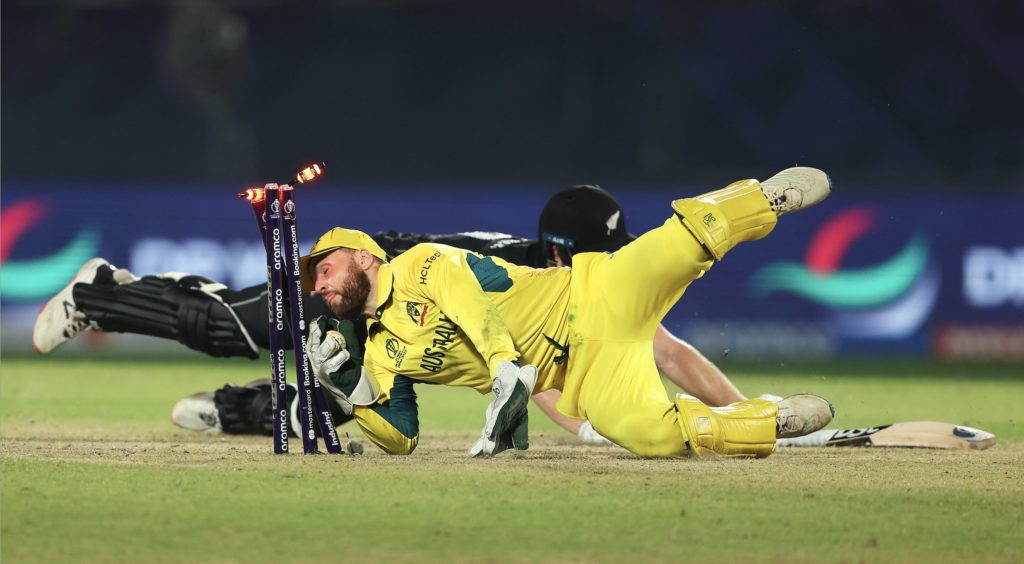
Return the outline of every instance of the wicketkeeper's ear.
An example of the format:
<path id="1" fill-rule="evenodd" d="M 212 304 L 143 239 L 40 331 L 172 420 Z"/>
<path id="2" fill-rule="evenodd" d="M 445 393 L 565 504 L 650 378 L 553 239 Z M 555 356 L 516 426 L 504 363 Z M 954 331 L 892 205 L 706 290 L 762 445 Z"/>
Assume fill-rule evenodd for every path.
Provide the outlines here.
<path id="1" fill-rule="evenodd" d="M 366 269 L 373 265 L 375 259 L 369 250 L 365 249 L 359 249 L 355 251 L 355 255 L 354 257 L 359 267 Z"/>

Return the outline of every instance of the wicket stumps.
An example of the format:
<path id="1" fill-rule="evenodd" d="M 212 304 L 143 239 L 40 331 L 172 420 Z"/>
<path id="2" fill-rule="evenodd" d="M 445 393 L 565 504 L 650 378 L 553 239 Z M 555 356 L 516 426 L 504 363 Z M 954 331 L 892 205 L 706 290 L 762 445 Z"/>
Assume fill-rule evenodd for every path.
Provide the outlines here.
<path id="1" fill-rule="evenodd" d="M 251 203 L 263 240 L 267 256 L 269 315 L 269 338 L 271 365 L 274 452 L 279 455 L 288 453 L 290 417 L 286 395 L 287 383 L 285 348 L 285 316 L 289 318 L 297 373 L 299 429 L 295 433 L 302 439 L 304 454 L 319 453 L 314 421 L 318 422 L 328 453 L 342 453 L 342 447 L 328 408 L 327 399 L 319 382 L 313 375 L 305 353 L 306 334 L 299 267 L 300 253 L 298 239 L 293 185 L 285 184 L 268 184 L 261 188 L 249 189 L 238 195 Z M 320 165 L 314 165 L 297 174 L 298 183 L 313 180 L 321 173 Z"/>

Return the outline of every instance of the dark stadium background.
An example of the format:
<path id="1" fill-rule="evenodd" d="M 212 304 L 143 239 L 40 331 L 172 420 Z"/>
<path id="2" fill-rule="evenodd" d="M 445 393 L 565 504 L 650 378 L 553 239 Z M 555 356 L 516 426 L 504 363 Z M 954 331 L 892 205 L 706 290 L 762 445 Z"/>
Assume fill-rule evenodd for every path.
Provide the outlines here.
<path id="1" fill-rule="evenodd" d="M 495 229 L 530 236 L 546 196 L 568 183 L 600 183 L 620 198 L 634 233 L 653 226 L 668 213 L 667 200 L 799 164 L 823 168 L 835 179 L 836 197 L 816 210 L 785 219 L 770 239 L 737 252 L 693 287 L 666 323 L 714 357 L 727 354 L 745 358 L 891 354 L 948 358 L 1021 359 L 1024 353 L 1024 162 L 1024 7 L 1018 2 L 757 2 L 751 3 L 366 1 L 333 2 L 221 1 L 174 2 L 10 0 L 2 3 L 3 344 L 5 353 L 26 352 L 26 331 L 44 296 L 60 288 L 89 251 L 136 270 L 193 269 L 235 284 L 259 281 L 252 216 L 231 194 L 242 187 L 282 179 L 312 158 L 330 165 L 325 185 L 298 197 L 304 241 L 337 223 L 373 230 Z M 810 241 L 859 217 L 863 231 L 838 259 L 840 268 L 805 279 L 835 288 L 825 301 L 810 290 L 758 289 L 759 272 L 780 261 L 807 271 Z M 889 288 L 866 289 L 869 279 Z M 854 285 L 836 284 L 846 274 Z"/>

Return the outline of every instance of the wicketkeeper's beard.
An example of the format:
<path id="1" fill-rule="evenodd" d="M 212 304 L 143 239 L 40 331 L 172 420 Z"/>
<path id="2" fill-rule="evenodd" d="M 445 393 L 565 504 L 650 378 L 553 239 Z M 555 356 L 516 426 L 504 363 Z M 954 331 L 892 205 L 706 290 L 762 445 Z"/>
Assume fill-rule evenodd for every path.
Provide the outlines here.
<path id="1" fill-rule="evenodd" d="M 370 292 L 370 283 L 368 275 L 353 263 L 349 268 L 349 278 L 338 294 L 337 307 L 329 300 L 327 304 L 339 319 L 348 320 L 356 320 L 362 315 Z"/>

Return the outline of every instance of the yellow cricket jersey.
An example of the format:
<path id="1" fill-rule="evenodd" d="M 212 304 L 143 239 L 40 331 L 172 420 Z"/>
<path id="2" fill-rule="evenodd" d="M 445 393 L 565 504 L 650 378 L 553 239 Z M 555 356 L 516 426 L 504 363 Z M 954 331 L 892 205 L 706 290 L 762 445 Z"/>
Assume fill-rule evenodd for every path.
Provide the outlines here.
<path id="1" fill-rule="evenodd" d="M 517 360 L 537 366 L 539 375 L 534 393 L 554 387 L 563 391 L 556 407 L 562 414 L 589 420 L 599 432 L 630 451 L 646 456 L 680 456 L 687 453 L 700 425 L 710 426 L 711 416 L 686 403 L 671 402 L 659 376 L 653 353 L 653 338 L 659 322 L 692 283 L 713 265 L 713 256 L 683 215 L 675 215 L 614 253 L 580 253 L 573 256 L 573 268 L 534 269 L 438 244 L 418 244 L 379 270 L 376 318 L 369 323 L 364 366 L 387 396 L 376 405 L 356 409 L 355 417 L 370 439 L 390 453 L 410 453 L 419 439 L 413 381 L 472 387 L 484 394 L 491 389 L 491 374 L 501 360 Z M 776 218 L 756 181 L 744 181 L 739 198 L 734 187 L 726 189 L 731 208 L 703 211 L 704 200 L 682 200 L 672 205 L 698 207 L 694 222 L 722 221 L 738 229 L 746 225 L 757 237 L 768 233 Z M 756 405 L 758 426 L 773 434 L 774 412 L 770 406 Z M 740 432 L 737 444 L 757 445 L 755 450 L 742 448 L 742 454 L 762 455 L 762 437 Z M 738 241 L 735 232 L 723 227 L 728 240 L 718 246 L 726 250 Z"/>
<path id="2" fill-rule="evenodd" d="M 687 232 L 678 220 L 674 218 L 615 253 L 581 253 L 574 256 L 574 267 L 538 269 L 513 265 L 500 259 L 434 243 L 419 244 L 379 269 L 377 318 L 369 321 L 364 365 L 384 394 L 371 415 L 354 414 L 369 438 L 389 453 L 407 453 L 414 449 L 418 428 L 413 381 L 469 387 L 488 394 L 497 362 L 514 359 L 538 367 L 538 381 L 533 393 L 555 388 L 564 392 L 555 407 L 569 417 L 590 418 L 587 405 L 618 405 L 626 392 L 672 409 L 655 367 L 652 338 L 659 322 L 689 283 L 709 267 L 700 244 L 682 245 Z M 593 402 L 584 392 L 586 380 L 603 383 L 592 387 L 590 397 L 607 394 L 607 401 Z M 600 408 L 614 420 L 620 411 Z M 667 260 L 651 260 L 660 255 Z"/>
<path id="3" fill-rule="evenodd" d="M 502 260 L 439 244 L 425 243 L 414 247 L 380 268 L 378 275 L 378 305 L 375 319 L 368 320 L 368 335 L 364 365 L 377 381 L 386 399 L 398 375 L 418 381 L 474 388 L 481 393 L 490 393 L 493 373 L 502 360 L 516 361 L 537 366 L 539 371 L 537 392 L 555 386 L 564 378 L 564 362 L 567 358 L 566 341 L 570 272 L 568 268 L 538 269 L 513 265 Z"/>

